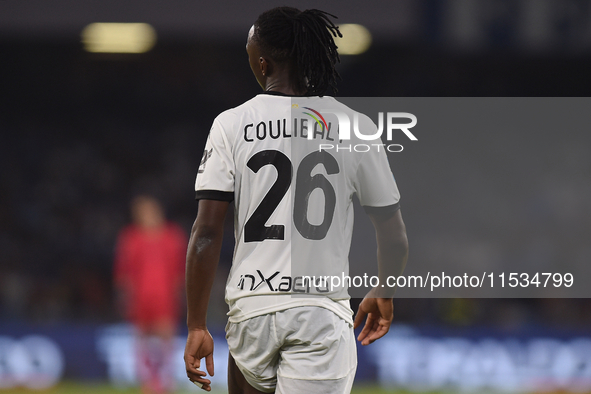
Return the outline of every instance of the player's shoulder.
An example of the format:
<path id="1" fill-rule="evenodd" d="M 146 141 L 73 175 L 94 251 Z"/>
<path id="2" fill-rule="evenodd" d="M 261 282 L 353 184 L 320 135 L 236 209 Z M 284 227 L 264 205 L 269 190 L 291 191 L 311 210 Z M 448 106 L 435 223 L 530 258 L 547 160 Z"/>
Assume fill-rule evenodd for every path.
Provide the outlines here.
<path id="1" fill-rule="evenodd" d="M 235 139 L 241 130 L 240 126 L 244 124 L 248 117 L 252 117 L 263 109 L 268 107 L 267 103 L 262 102 L 260 95 L 258 95 L 235 107 L 227 109 L 216 116 L 213 122 L 212 130 L 220 131 L 228 137 L 231 141 Z"/>

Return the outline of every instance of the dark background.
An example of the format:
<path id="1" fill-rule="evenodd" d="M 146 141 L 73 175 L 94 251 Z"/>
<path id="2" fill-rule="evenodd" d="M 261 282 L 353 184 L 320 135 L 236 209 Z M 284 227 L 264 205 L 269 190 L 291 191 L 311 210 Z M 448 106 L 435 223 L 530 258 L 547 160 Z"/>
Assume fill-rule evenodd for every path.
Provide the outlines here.
<path id="1" fill-rule="evenodd" d="M 116 2 L 32 1 L 0 0 L 0 321 L 54 322 L 110 322 L 120 319 L 114 307 L 112 284 L 112 257 L 117 232 L 129 221 L 128 204 L 134 193 L 148 191 L 157 194 L 165 203 L 169 218 L 189 230 L 196 213 L 193 184 L 205 140 L 213 118 L 223 110 L 240 104 L 261 91 L 250 71 L 244 47 L 247 32 L 259 13 L 278 4 L 271 2 Z M 328 2 L 324 5 L 299 1 L 298 8 L 319 7 L 340 16 L 339 21 L 362 23 L 375 35 L 370 51 L 356 56 L 343 56 L 339 68 L 342 78 L 337 96 L 430 97 L 442 96 L 494 97 L 590 96 L 591 30 L 591 2 L 572 0 L 509 1 L 411 0 L 387 2 Z M 586 135 L 569 136 L 568 131 L 557 130 L 555 135 L 540 135 L 544 145 L 523 139 L 518 148 L 495 155 L 478 144 L 478 131 L 463 143 L 464 160 L 443 155 L 429 144 L 413 146 L 421 155 L 404 157 L 408 167 L 396 169 L 411 246 L 410 264 L 416 264 L 412 249 L 435 260 L 438 256 L 433 242 L 447 240 L 445 247 L 477 261 L 489 253 L 471 234 L 485 234 L 491 241 L 517 253 L 517 257 L 552 264 L 589 264 L 591 258 L 590 165 L 587 152 L 591 139 Z M 419 325 L 488 326 L 516 329 L 533 325 L 580 330 L 591 326 L 589 299 L 417 299 L 396 301 L 395 321 Z M 508 191 L 507 203 L 528 214 L 503 223 L 516 236 L 503 238 L 503 227 L 492 226 L 486 215 L 475 219 L 470 210 L 438 197 L 441 185 L 425 184 L 422 174 L 443 170 L 455 174 L 446 195 L 470 193 L 470 185 L 482 175 L 498 172 L 505 168 L 499 186 Z M 158 43 L 146 54 L 94 54 L 85 52 L 78 36 L 86 24 L 98 21 L 152 23 L 158 34 Z M 232 254 L 232 220 L 228 218 L 228 230 L 210 311 L 210 321 L 221 326 L 226 318 L 223 289 Z M 509 169 L 525 162 L 534 163 L 526 175 Z M 490 196 L 478 191 L 471 196 L 473 201 L 490 201 Z M 578 236 L 564 237 L 565 228 Z M 450 224 L 433 228 L 434 223 Z"/>

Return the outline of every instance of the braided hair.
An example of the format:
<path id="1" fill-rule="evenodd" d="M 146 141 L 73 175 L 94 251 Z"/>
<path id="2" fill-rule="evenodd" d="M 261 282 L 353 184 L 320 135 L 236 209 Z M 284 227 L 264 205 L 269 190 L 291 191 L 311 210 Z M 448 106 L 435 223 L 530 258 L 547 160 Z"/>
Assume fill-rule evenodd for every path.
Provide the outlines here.
<path id="1" fill-rule="evenodd" d="M 303 11 L 290 7 L 278 7 L 262 13 L 256 21 L 253 38 L 260 48 L 262 55 L 268 56 L 277 63 L 288 64 L 290 71 L 290 78 L 296 89 L 304 91 L 309 95 L 323 95 L 328 88 L 332 88 L 333 92 L 337 92 L 336 83 L 340 76 L 335 68 L 335 64 L 340 61 L 336 46 L 333 37 L 343 37 L 338 28 L 328 17 L 337 18 L 333 15 L 316 9 L 311 9 Z"/>

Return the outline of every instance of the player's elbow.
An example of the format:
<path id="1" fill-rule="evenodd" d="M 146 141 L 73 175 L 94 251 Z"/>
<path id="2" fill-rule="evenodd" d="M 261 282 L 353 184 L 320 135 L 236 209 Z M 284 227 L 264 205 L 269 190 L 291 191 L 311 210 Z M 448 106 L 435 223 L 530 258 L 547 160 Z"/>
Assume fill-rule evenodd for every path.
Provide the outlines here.
<path id="1" fill-rule="evenodd" d="M 196 240 L 205 241 L 213 241 L 223 235 L 223 226 L 221 226 L 217 223 L 205 223 L 196 221 L 193 226 L 191 232 L 191 238 Z"/>
<path id="2" fill-rule="evenodd" d="M 199 203 L 198 214 L 191 230 L 191 238 L 207 240 L 214 240 L 223 238 L 224 220 L 228 208 L 229 202 L 225 201 L 207 200 L 200 200 Z"/>
<path id="3" fill-rule="evenodd" d="M 382 220 L 373 217 L 373 222 L 376 229 L 376 234 L 379 247 L 397 255 L 404 255 L 408 253 L 408 241 L 405 226 L 399 210 L 392 217 Z"/>
<path id="4" fill-rule="evenodd" d="M 396 234 L 394 234 L 390 237 L 389 244 L 391 249 L 394 254 L 404 256 L 408 254 L 409 247 L 408 243 L 408 239 L 405 230 Z"/>
<path id="5" fill-rule="evenodd" d="M 193 226 L 187 252 L 187 263 L 195 261 L 204 261 L 203 256 L 208 256 L 217 251 L 222 242 L 223 232 L 215 226 L 211 226 L 204 224 L 197 224 L 196 222 Z"/>
<path id="6" fill-rule="evenodd" d="M 409 247 L 408 242 L 407 236 L 405 231 L 397 231 L 393 229 L 390 232 L 384 233 L 378 235 L 378 245 L 380 249 L 389 255 L 401 257 L 407 255 Z"/>

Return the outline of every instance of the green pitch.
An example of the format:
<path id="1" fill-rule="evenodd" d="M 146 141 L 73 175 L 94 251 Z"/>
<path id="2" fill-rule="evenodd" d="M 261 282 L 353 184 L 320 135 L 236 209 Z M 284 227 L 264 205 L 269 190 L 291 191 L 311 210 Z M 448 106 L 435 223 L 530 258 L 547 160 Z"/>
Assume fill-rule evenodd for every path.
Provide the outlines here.
<path id="1" fill-rule="evenodd" d="M 6 390 L 0 389 L 0 394 L 77 394 L 141 394 L 140 388 L 126 389 L 120 389 L 104 383 L 88 384 L 84 384 L 73 382 L 64 382 L 51 389 L 39 391 L 35 391 L 23 389 L 12 389 Z M 405 394 L 401 391 L 391 391 L 383 389 L 375 385 L 360 385 L 353 388 L 352 394 Z M 185 391 L 179 391 L 174 394 L 206 393 L 205 391 L 195 388 L 195 390 Z M 217 390 L 213 390 L 211 394 L 226 394 L 226 391 Z"/>

